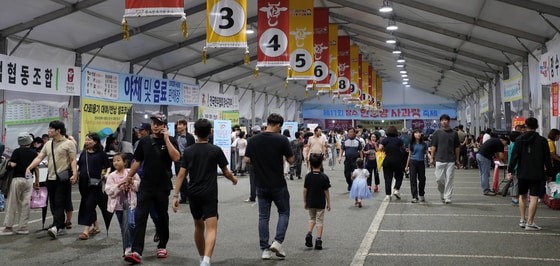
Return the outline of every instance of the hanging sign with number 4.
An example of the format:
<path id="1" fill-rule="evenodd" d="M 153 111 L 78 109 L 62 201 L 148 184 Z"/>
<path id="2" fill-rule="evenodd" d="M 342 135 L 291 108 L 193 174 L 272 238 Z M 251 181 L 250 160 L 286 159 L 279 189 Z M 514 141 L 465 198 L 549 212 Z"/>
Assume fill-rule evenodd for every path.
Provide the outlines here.
<path id="1" fill-rule="evenodd" d="M 207 47 L 238 48 L 247 48 L 246 24 L 247 18 L 247 7 L 246 0 L 208 0 L 207 3 L 207 38 L 206 36 Z"/>
<path id="2" fill-rule="evenodd" d="M 288 66 L 289 64 L 288 42 L 289 26 L 289 0 L 258 0 L 258 41 L 259 47 L 258 51 L 257 64 L 258 67 L 276 66 Z"/>

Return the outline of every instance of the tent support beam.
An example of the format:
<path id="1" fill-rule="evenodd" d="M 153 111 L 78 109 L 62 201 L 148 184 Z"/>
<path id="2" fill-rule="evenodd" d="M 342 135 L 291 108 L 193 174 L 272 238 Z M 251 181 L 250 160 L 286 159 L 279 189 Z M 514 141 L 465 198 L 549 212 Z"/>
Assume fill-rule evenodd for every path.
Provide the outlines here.
<path id="1" fill-rule="evenodd" d="M 11 56 L 19 47 L 27 38 L 31 32 L 34 28 L 32 27 L 30 28 L 29 28 L 25 35 L 20 39 L 16 45 L 9 54 Z"/>

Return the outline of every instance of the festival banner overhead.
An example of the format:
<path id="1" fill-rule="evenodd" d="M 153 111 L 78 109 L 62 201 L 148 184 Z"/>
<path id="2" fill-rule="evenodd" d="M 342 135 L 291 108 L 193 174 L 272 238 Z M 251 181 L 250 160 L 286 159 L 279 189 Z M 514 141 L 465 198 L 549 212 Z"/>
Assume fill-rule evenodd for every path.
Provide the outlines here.
<path id="1" fill-rule="evenodd" d="M 316 87 L 321 91 L 330 91 L 329 66 L 329 56 L 330 58 L 329 49 L 329 9 L 325 8 L 315 8 L 314 11 L 314 64 L 313 71 L 316 82 Z M 313 81 L 309 79 L 307 87 L 313 87 Z"/>
<path id="2" fill-rule="evenodd" d="M 383 95 L 382 78 L 378 76 L 376 78 L 377 87 L 376 85 L 376 98 L 377 106 L 378 108 L 382 108 L 383 99 Z"/>
<path id="3" fill-rule="evenodd" d="M 372 90 L 372 94 L 371 94 L 374 99 L 373 98 L 375 106 L 374 104 L 373 106 L 376 107 L 378 106 L 377 91 L 377 85 L 378 87 L 377 80 L 377 71 L 372 68 L 371 72 L 372 82 L 371 80 Z"/>
<path id="4" fill-rule="evenodd" d="M 82 77 L 82 97 L 91 98 L 115 102 L 154 105 L 198 106 L 200 90 L 198 85 L 166 79 L 142 76 L 131 74 L 114 72 L 90 68 L 85 68 Z"/>
<path id="5" fill-rule="evenodd" d="M 368 104 L 373 107 L 375 95 L 374 94 L 374 88 L 376 86 L 371 83 L 375 80 L 374 79 L 372 75 L 373 73 L 373 69 L 371 65 L 369 63 L 368 66 L 368 85 L 367 89 L 368 88 L 369 100 Z"/>
<path id="6" fill-rule="evenodd" d="M 329 79 L 330 79 L 329 83 L 332 91 L 338 91 L 338 85 L 337 83 L 338 79 L 338 24 L 329 24 L 329 34 L 328 32 L 329 40 Z"/>
<path id="7" fill-rule="evenodd" d="M 206 63 L 206 47 L 215 48 L 246 48 L 244 61 L 246 65 L 250 62 L 250 58 L 247 43 L 247 36 L 246 32 L 247 22 L 247 4 L 246 0 L 207 0 L 206 19 L 206 45 L 203 49 L 203 62 Z"/>
<path id="8" fill-rule="evenodd" d="M 350 36 L 339 36 L 338 39 L 338 94 L 351 94 L 351 87 L 350 80 L 351 76 L 350 67 Z"/>
<path id="9" fill-rule="evenodd" d="M 359 57 L 359 46 L 357 45 L 351 45 L 350 48 L 350 64 L 351 86 L 351 90 L 350 94 L 352 95 L 352 98 L 358 98 L 359 96 L 359 92 L 360 88 L 359 79 L 360 69 L 359 71 L 360 66 Z"/>
<path id="10" fill-rule="evenodd" d="M 81 114 L 80 147 L 83 147 L 86 135 L 91 132 L 101 132 L 105 134 L 111 132 L 115 132 L 118 126 L 119 126 L 133 104 L 127 103 L 119 103 L 83 98 L 82 97 L 81 106 Z"/>
<path id="11" fill-rule="evenodd" d="M 258 42 L 259 46 L 257 60 L 257 67 L 284 66 L 288 66 L 289 64 L 288 42 L 289 26 L 289 15 L 288 10 L 289 4 L 289 0 L 258 0 Z"/>
<path id="12" fill-rule="evenodd" d="M 289 23 L 290 34 L 289 39 L 289 47 L 290 59 L 291 75 L 288 76 L 288 79 L 298 80 L 314 80 L 315 76 L 313 72 L 313 63 L 314 59 L 313 54 L 314 39 L 313 32 L 313 14 L 314 10 L 312 1 L 290 0 L 289 5 L 290 14 Z"/>
<path id="13" fill-rule="evenodd" d="M 124 33 L 124 39 L 129 39 L 128 23 L 126 18 L 137 17 L 154 17 L 152 16 L 171 17 L 176 16 L 181 18 L 181 24 L 183 35 L 186 39 L 187 35 L 186 15 L 184 11 L 184 0 L 156 0 L 158 1 L 150 0 L 125 0 L 125 12 L 123 16 L 122 24 Z"/>
<path id="14" fill-rule="evenodd" d="M 516 76 L 502 82 L 504 82 L 503 102 L 510 102 L 522 99 L 522 93 L 521 86 L 522 82 L 522 78 L 521 74 Z"/>
<path id="15" fill-rule="evenodd" d="M 362 57 L 361 72 L 361 89 L 362 89 L 361 93 L 362 95 L 361 99 L 365 104 L 369 104 L 369 101 L 371 97 L 369 90 L 369 83 L 370 79 L 369 74 L 370 73 L 369 68 L 369 64 L 367 60 L 363 60 L 363 58 Z"/>
<path id="16" fill-rule="evenodd" d="M 427 105 L 389 105 L 384 107 L 377 112 L 364 109 L 355 109 L 349 105 L 324 104 L 320 105 L 308 103 L 303 105 L 303 118 L 328 119 L 361 119 L 366 120 L 413 119 L 438 119 L 443 114 L 447 114 L 453 119 L 457 117 L 457 108 L 455 104 L 451 104 L 446 106 L 440 105 Z"/>
<path id="17" fill-rule="evenodd" d="M 37 93 L 55 95 L 80 96 L 80 67 L 67 66 L 31 60 L 10 56 L 0 55 L 0 89 L 13 91 Z"/>

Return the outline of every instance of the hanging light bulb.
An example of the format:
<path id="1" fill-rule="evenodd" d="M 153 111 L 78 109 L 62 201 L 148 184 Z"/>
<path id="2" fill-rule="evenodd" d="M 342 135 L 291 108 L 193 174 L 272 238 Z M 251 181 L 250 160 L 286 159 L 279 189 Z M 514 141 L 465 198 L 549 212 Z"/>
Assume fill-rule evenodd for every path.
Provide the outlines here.
<path id="1" fill-rule="evenodd" d="M 406 85 L 404 86 L 408 88 L 411 86 L 408 84 Z"/>
<path id="2" fill-rule="evenodd" d="M 407 74 L 407 71 L 405 70 L 400 70 L 400 73 L 403 74 Z"/>
<path id="3" fill-rule="evenodd" d="M 399 47 L 396 47 L 393 51 L 392 53 L 395 54 L 401 54 L 402 52 Z"/>
<path id="4" fill-rule="evenodd" d="M 384 0 L 382 5 L 379 9 L 380 12 L 384 13 L 388 13 L 393 11 L 393 9 L 389 1 L 385 0 Z"/>
<path id="5" fill-rule="evenodd" d="M 389 19 L 388 26 L 385 28 L 390 31 L 394 31 L 398 29 L 398 27 L 396 23 L 393 19 Z"/>
<path id="6" fill-rule="evenodd" d="M 255 32 L 252 26 L 252 25 L 249 24 L 247 27 L 246 32 L 246 34 L 254 34 Z"/>
<path id="7" fill-rule="evenodd" d="M 395 44 L 397 42 L 396 38 L 393 37 L 386 40 L 387 45 L 388 44 Z"/>
<path id="8" fill-rule="evenodd" d="M 397 64 L 397 66 L 396 64 L 397 68 L 403 68 L 406 66 L 403 64 Z"/>
<path id="9" fill-rule="evenodd" d="M 397 60 L 397 63 L 405 63 L 406 61 L 403 55 L 401 54 Z"/>

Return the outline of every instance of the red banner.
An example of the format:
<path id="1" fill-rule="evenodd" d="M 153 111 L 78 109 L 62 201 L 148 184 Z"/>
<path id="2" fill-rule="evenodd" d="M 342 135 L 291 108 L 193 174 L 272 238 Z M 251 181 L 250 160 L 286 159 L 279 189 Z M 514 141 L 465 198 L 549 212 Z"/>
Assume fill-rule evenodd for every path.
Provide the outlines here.
<path id="1" fill-rule="evenodd" d="M 552 105 L 552 114 L 555 118 L 556 117 L 558 116 L 558 112 L 559 92 L 559 84 L 557 83 L 552 83 L 551 91 Z"/>
<path id="2" fill-rule="evenodd" d="M 329 9 L 325 8 L 315 8 L 314 21 L 314 70 L 313 70 L 316 80 L 316 87 L 321 88 L 330 88 L 329 71 L 330 56 L 329 53 Z M 309 80 L 307 88 L 313 85 L 313 81 Z"/>
<path id="3" fill-rule="evenodd" d="M 372 106 L 373 106 L 374 102 L 373 88 L 374 86 L 372 82 L 373 82 L 372 71 L 373 70 L 372 66 L 368 64 L 368 85 L 367 92 L 369 95 L 369 100 L 368 104 Z"/>
<path id="4" fill-rule="evenodd" d="M 338 39 L 338 89 L 337 93 L 342 94 L 351 94 L 351 85 L 350 80 L 351 76 L 350 69 L 350 36 L 340 36 Z"/>
<path id="5" fill-rule="evenodd" d="M 156 16 L 184 16 L 184 0 L 161 0 L 157 1 L 151 0 L 125 0 L 125 10 L 124 17 L 133 17 Z"/>
<path id="6" fill-rule="evenodd" d="M 258 0 L 258 40 L 259 45 L 257 63 L 257 67 L 280 66 L 288 66 L 289 64 L 288 42 L 289 26 L 289 0 Z"/>

